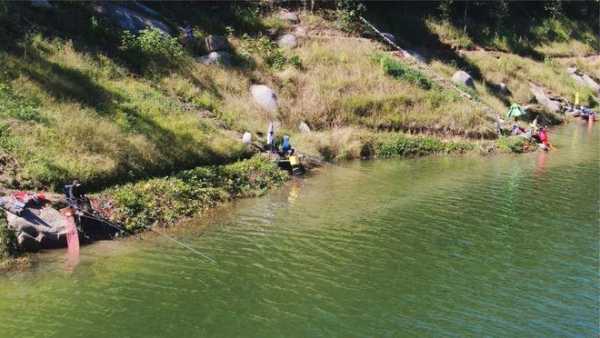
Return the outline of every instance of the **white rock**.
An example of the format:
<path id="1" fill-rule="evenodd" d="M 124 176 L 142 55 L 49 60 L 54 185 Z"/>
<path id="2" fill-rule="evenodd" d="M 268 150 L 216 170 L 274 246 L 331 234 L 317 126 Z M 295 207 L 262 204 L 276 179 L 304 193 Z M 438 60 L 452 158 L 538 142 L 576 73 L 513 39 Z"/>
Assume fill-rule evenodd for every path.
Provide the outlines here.
<path id="1" fill-rule="evenodd" d="M 272 112 L 276 112 L 278 108 L 278 102 L 277 97 L 273 90 L 267 86 L 263 85 L 252 85 L 250 89 L 253 98 L 256 103 L 260 106 L 267 111 Z"/>
<path id="2" fill-rule="evenodd" d="M 472 77 L 467 73 L 463 71 L 457 71 L 452 77 L 452 82 L 453 82 L 458 85 L 467 86 L 473 88 L 474 88 L 474 83 Z"/>
<path id="3" fill-rule="evenodd" d="M 252 135 L 251 133 L 246 131 L 243 135 L 242 138 L 242 143 L 247 144 L 251 144 L 252 140 Z"/>
<path id="4" fill-rule="evenodd" d="M 287 11 L 281 11 L 279 14 L 279 18 L 282 20 L 287 21 L 293 23 L 298 23 L 299 21 L 298 15 L 296 13 Z"/>
<path id="5" fill-rule="evenodd" d="M 299 124 L 298 128 L 301 133 L 310 133 L 311 131 L 310 127 L 309 127 L 304 121 Z"/>
<path id="6" fill-rule="evenodd" d="M 232 55 L 226 52 L 212 52 L 207 55 L 203 56 L 198 59 L 202 64 L 209 65 L 221 65 L 228 66 L 232 64 Z"/>
<path id="7" fill-rule="evenodd" d="M 296 36 L 292 34 L 285 34 L 279 38 L 278 41 L 278 45 L 282 48 L 286 48 L 290 49 L 295 48 L 298 44 L 298 42 Z"/>

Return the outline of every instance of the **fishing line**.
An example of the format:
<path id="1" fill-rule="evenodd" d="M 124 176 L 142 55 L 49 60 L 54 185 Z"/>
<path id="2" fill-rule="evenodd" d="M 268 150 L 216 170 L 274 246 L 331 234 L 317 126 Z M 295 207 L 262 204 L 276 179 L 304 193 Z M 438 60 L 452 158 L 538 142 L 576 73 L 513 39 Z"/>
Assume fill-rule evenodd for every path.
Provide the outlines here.
<path id="1" fill-rule="evenodd" d="M 143 226 L 143 228 L 147 229 L 160 235 L 176 243 L 181 246 L 213 263 L 217 263 L 214 259 L 202 253 L 188 245 L 180 241 L 157 230 L 156 230 L 149 226 Z M 121 232 L 127 232 L 123 228 L 116 225 L 110 222 L 95 215 L 85 211 L 81 211 L 82 216 L 99 221 L 100 222 L 108 225 L 117 230 Z"/>

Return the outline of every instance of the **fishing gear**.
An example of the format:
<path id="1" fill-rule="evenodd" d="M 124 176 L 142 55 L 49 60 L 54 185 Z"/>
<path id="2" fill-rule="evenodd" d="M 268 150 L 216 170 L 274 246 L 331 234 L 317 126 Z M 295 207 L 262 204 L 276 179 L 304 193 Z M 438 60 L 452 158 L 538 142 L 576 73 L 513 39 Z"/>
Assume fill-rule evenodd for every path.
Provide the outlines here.
<path id="1" fill-rule="evenodd" d="M 172 241 L 194 253 L 200 256 L 213 263 L 217 263 L 214 259 L 202 253 L 188 245 L 151 227 L 149 226 L 142 226 L 146 229 L 158 234 L 163 237 Z M 131 233 L 131 232 L 118 225 L 89 212 L 84 211 L 80 211 L 80 214 L 84 217 L 96 220 L 105 224 L 123 233 Z"/>

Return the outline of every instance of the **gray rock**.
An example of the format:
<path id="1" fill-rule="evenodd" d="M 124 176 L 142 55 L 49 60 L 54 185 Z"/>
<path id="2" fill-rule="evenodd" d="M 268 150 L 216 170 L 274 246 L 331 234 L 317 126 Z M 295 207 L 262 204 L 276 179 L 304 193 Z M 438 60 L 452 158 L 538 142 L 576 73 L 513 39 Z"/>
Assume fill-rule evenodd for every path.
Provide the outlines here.
<path id="1" fill-rule="evenodd" d="M 550 112 L 554 113 L 559 112 L 561 107 L 559 102 L 550 99 L 546 94 L 543 87 L 538 86 L 530 82 L 530 91 L 534 96 L 537 102 Z"/>
<path id="2" fill-rule="evenodd" d="M 293 12 L 285 11 L 281 11 L 279 14 L 279 18 L 282 20 L 287 21 L 291 23 L 297 23 L 299 22 L 299 18 L 297 14 Z"/>
<path id="3" fill-rule="evenodd" d="M 503 95 L 509 95 L 510 93 L 510 91 L 505 83 L 500 83 L 498 86 L 498 92 L 499 92 Z"/>
<path id="4" fill-rule="evenodd" d="M 217 35 L 210 35 L 205 38 L 205 47 L 208 52 L 218 51 L 229 50 L 230 48 L 227 38 L 223 36 Z"/>
<path id="5" fill-rule="evenodd" d="M 586 74 L 583 74 L 582 78 L 584 83 L 591 89 L 595 91 L 596 93 L 600 93 L 600 86 L 596 81 Z"/>
<path id="6" fill-rule="evenodd" d="M 232 55 L 226 52 L 212 52 L 207 55 L 199 57 L 198 61 L 205 65 L 217 65 L 230 66 L 232 63 Z"/>
<path id="7" fill-rule="evenodd" d="M 310 133 L 311 131 L 310 127 L 309 127 L 304 121 L 299 124 L 298 128 L 301 133 Z"/>
<path id="8" fill-rule="evenodd" d="M 67 223 L 65 218 L 58 210 L 49 207 L 45 207 L 40 209 L 33 209 L 27 208 L 18 216 L 7 212 L 6 217 L 9 228 L 18 234 L 17 241 L 20 248 L 25 251 L 36 251 L 42 248 L 50 248 L 63 247 L 67 244 L 64 240 L 67 230 Z"/>
<path id="9" fill-rule="evenodd" d="M 457 71 L 452 77 L 452 82 L 458 85 L 467 86 L 469 87 L 474 88 L 474 83 L 472 77 L 467 73 L 463 71 Z"/>
<path id="10" fill-rule="evenodd" d="M 48 9 L 53 9 L 53 6 L 47 1 L 49 0 L 31 0 L 31 3 L 32 7 Z"/>
<path id="11" fill-rule="evenodd" d="M 304 37 L 308 36 L 308 33 L 306 28 L 302 26 L 297 26 L 294 30 L 294 35 L 296 35 L 298 37 Z"/>
<path id="12" fill-rule="evenodd" d="M 278 41 L 278 45 L 282 48 L 292 49 L 296 47 L 298 43 L 296 36 L 292 34 L 285 34 L 279 38 Z"/>
<path id="13" fill-rule="evenodd" d="M 261 107 L 267 111 L 272 112 L 276 112 L 278 108 L 278 102 L 277 97 L 273 90 L 267 86 L 263 85 L 252 85 L 250 89 L 252 97 L 257 104 Z"/>
<path id="14" fill-rule="evenodd" d="M 123 30 L 127 30 L 137 35 L 142 30 L 151 28 L 155 28 L 166 34 L 170 35 L 172 32 L 171 28 L 165 23 L 158 19 L 150 17 L 150 16 L 129 8 L 120 5 L 104 2 L 102 3 L 97 3 L 94 7 L 94 11 L 97 13 L 108 17 Z"/>

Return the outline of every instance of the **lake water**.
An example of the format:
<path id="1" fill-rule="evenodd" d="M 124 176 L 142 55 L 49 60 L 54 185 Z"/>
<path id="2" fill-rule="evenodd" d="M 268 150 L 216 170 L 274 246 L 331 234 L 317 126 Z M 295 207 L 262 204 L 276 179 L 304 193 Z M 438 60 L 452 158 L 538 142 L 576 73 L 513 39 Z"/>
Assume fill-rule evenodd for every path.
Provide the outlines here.
<path id="1" fill-rule="evenodd" d="M 0 337 L 402 337 L 406 336 L 481 337 L 536 337 L 599 336 L 599 294 L 600 129 L 573 124 L 552 131 L 551 138 L 558 150 L 520 155 L 474 156 L 357 162 L 325 169 L 309 179 L 295 181 L 261 198 L 245 200 L 227 205 L 182 226 L 170 234 L 217 261 L 213 263 L 156 235 L 146 234 L 140 239 L 98 243 L 83 248 L 79 265 L 66 261 L 63 250 L 42 255 L 31 271 L 0 275 Z"/>

